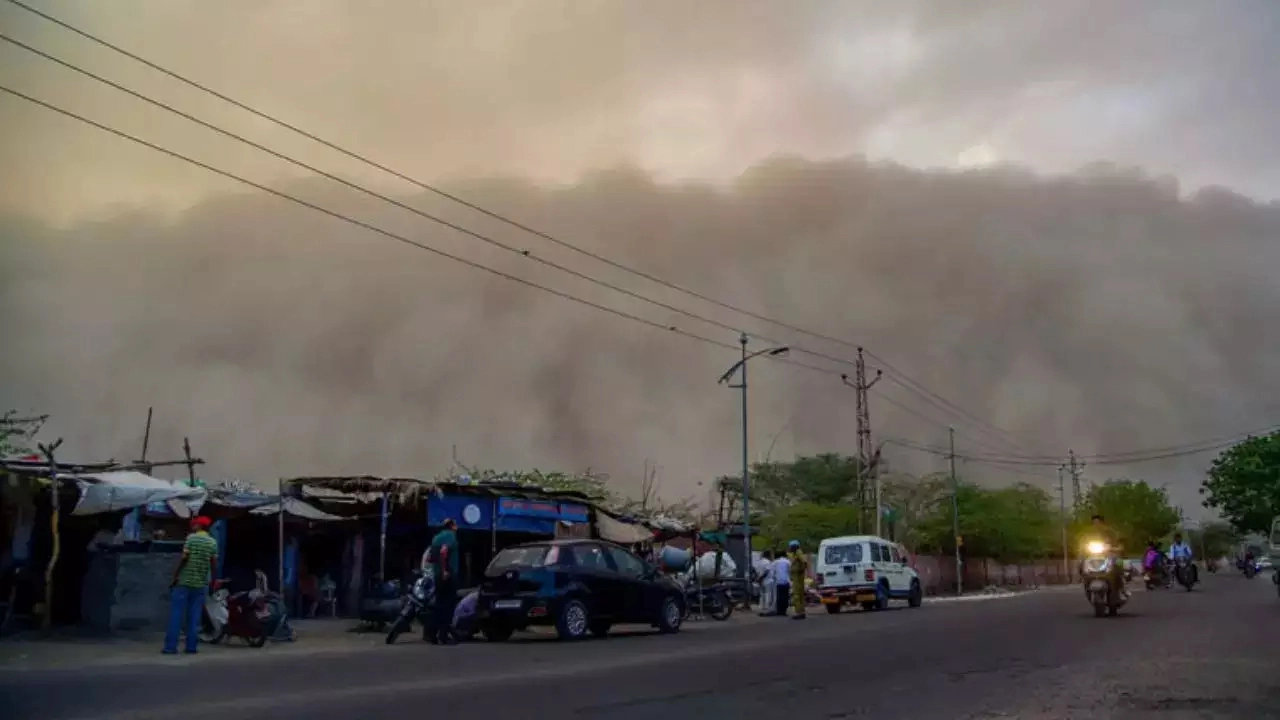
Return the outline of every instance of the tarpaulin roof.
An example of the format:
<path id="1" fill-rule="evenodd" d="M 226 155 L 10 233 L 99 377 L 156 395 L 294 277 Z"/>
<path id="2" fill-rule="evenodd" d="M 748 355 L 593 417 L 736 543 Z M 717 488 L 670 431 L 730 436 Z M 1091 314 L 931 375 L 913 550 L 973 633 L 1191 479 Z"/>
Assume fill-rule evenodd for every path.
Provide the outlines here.
<path id="1" fill-rule="evenodd" d="M 284 513 L 302 519 L 313 521 L 339 521 L 352 519 L 325 512 L 297 498 L 284 497 Z M 272 502 L 271 503 L 255 507 L 249 512 L 256 515 L 271 515 L 280 513 L 280 502 Z"/>
<path id="2" fill-rule="evenodd" d="M 90 515 L 131 509 L 165 501 L 177 516 L 185 517 L 191 513 L 188 504 L 197 506 L 204 501 L 206 492 L 203 488 L 193 487 L 157 478 L 135 471 L 112 471 L 98 473 L 58 475 L 59 481 L 75 482 L 81 494 L 72 515 Z"/>
<path id="3" fill-rule="evenodd" d="M 596 511 L 596 527 L 600 537 L 611 542 L 626 545 L 652 540 L 653 533 L 643 526 L 632 524 L 615 519 L 601 511 Z"/>

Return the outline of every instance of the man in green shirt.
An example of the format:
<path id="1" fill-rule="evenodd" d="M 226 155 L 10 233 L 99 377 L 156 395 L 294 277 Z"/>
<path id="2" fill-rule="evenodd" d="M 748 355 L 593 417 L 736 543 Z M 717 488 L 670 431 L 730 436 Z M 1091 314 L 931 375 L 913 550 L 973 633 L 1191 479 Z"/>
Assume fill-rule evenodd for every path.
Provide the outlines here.
<path id="1" fill-rule="evenodd" d="M 211 522 L 207 517 L 200 516 L 192 519 L 190 532 L 185 542 L 181 560 L 175 570 L 171 584 L 169 621 L 167 627 L 163 650 L 164 654 L 177 654 L 178 635 L 183 631 L 185 614 L 185 653 L 196 654 L 198 647 L 198 636 L 204 601 L 216 566 L 218 551 L 217 543 L 208 532 Z"/>
<path id="2" fill-rule="evenodd" d="M 426 639 L 433 644 L 455 644 L 456 640 L 452 631 L 452 622 L 457 600 L 458 547 L 455 521 L 450 518 L 445 520 L 443 528 L 432 540 L 430 554 L 432 559 L 435 576 L 435 596 L 431 627 L 426 630 Z"/>

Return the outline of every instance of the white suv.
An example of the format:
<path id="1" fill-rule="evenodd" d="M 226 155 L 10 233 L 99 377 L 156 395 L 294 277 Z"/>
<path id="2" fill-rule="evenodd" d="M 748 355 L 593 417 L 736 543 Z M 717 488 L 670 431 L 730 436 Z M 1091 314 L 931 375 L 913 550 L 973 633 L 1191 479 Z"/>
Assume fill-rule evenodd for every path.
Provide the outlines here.
<path id="1" fill-rule="evenodd" d="M 890 600 L 906 600 L 910 607 L 920 607 L 923 599 L 922 588 L 917 571 L 907 565 L 905 553 L 896 543 L 874 536 L 847 536 L 825 539 L 819 545 L 815 570 L 821 600 L 829 613 L 838 613 L 844 605 L 858 603 L 866 610 L 885 609 Z"/>

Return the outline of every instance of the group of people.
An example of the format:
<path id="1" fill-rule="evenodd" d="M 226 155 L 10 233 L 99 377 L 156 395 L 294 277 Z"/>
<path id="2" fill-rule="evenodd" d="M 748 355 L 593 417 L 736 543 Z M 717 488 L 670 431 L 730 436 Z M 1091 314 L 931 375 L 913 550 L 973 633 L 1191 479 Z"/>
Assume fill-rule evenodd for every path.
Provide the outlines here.
<path id="1" fill-rule="evenodd" d="M 1175 563 L 1180 559 L 1189 562 L 1193 561 L 1193 552 L 1190 546 L 1184 542 L 1181 533 L 1175 533 L 1173 541 L 1167 554 L 1163 550 L 1159 542 L 1154 540 L 1150 541 L 1143 560 L 1143 567 L 1144 571 L 1160 575 L 1166 574 L 1166 570 L 1170 563 Z"/>
<path id="2" fill-rule="evenodd" d="M 808 555 L 804 553 L 798 540 L 791 540 L 786 553 L 779 553 L 775 559 L 773 551 L 765 551 L 755 569 L 761 592 L 762 615 L 786 617 L 790 608 L 794 608 L 793 619 L 804 619 L 806 615 L 806 601 L 805 596 L 809 565 Z"/>

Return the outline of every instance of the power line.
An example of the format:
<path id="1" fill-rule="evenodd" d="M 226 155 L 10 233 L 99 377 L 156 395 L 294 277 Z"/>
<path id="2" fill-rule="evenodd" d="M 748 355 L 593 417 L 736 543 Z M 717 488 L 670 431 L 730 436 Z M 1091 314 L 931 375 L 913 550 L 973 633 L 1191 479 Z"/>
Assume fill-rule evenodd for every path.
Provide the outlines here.
<path id="1" fill-rule="evenodd" d="M 631 313 L 606 306 L 487 266 L 434 247 L 270 187 L 122 131 L 1 84 L 0 91 L 38 106 L 134 143 L 285 200 L 404 244 L 552 295 L 625 319 L 726 349 L 737 349 L 734 345 L 681 329 L 673 325 L 665 325 Z M 834 372 L 825 368 L 780 357 L 770 357 L 774 361 L 834 376 Z"/>
<path id="2" fill-rule="evenodd" d="M 1187 444 L 1178 449 L 1142 453 L 1137 451 L 1110 455 L 1076 456 L 1077 461 L 1087 460 L 1091 465 L 1106 465 L 1117 466 L 1150 462 L 1199 454 L 1229 447 L 1257 433 L 1243 433 L 1232 437 Z M 1009 456 L 975 455 L 957 455 L 958 458 L 991 464 L 1051 467 L 1062 464 L 1062 459 Z M 918 451 L 945 457 L 949 453 L 946 448 L 928 445 L 900 438 L 883 438 L 884 442 Z M 1271 431 L 1280 430 L 1280 427 L 1272 427 Z"/>
<path id="3" fill-rule="evenodd" d="M 738 314 L 801 334 L 854 349 L 858 347 L 856 343 L 826 334 L 814 331 L 734 305 L 613 260 L 471 202 L 387 166 L 213 89 L 27 4 L 19 0 L 8 0 L 15 6 L 195 89 L 206 93 L 255 116 L 291 131 L 328 148 L 406 182 L 513 227 L 551 242 L 564 248 L 633 275 Z M 885 370 L 901 378 L 901 385 L 939 407 L 1004 437 L 1013 437 L 1010 433 L 974 416 L 873 354 L 867 353 L 883 365 Z M 610 287 L 639 299 L 662 306 L 666 309 L 718 326 L 723 324 L 649 299 L 632 292 Z M 853 365 L 852 361 L 790 345 L 794 351 L 838 363 Z M 436 221 L 473 236 L 478 235 L 433 217 Z M 765 342 L 780 343 L 778 339 L 752 334 Z M 557 268 L 593 282 L 600 282 L 573 271 Z M 80 72 L 85 71 L 40 53 Z M 421 215 L 425 214 L 401 204 L 405 208 Z M 539 261 L 543 261 L 523 251 L 517 251 Z M 325 173 L 320 173 L 340 182 L 345 182 Z M 1011 445 L 1021 447 L 1020 443 L 1013 441 Z M 124 90 L 143 99 L 140 94 Z M 120 89 L 125 89 L 113 83 L 108 83 Z"/>

